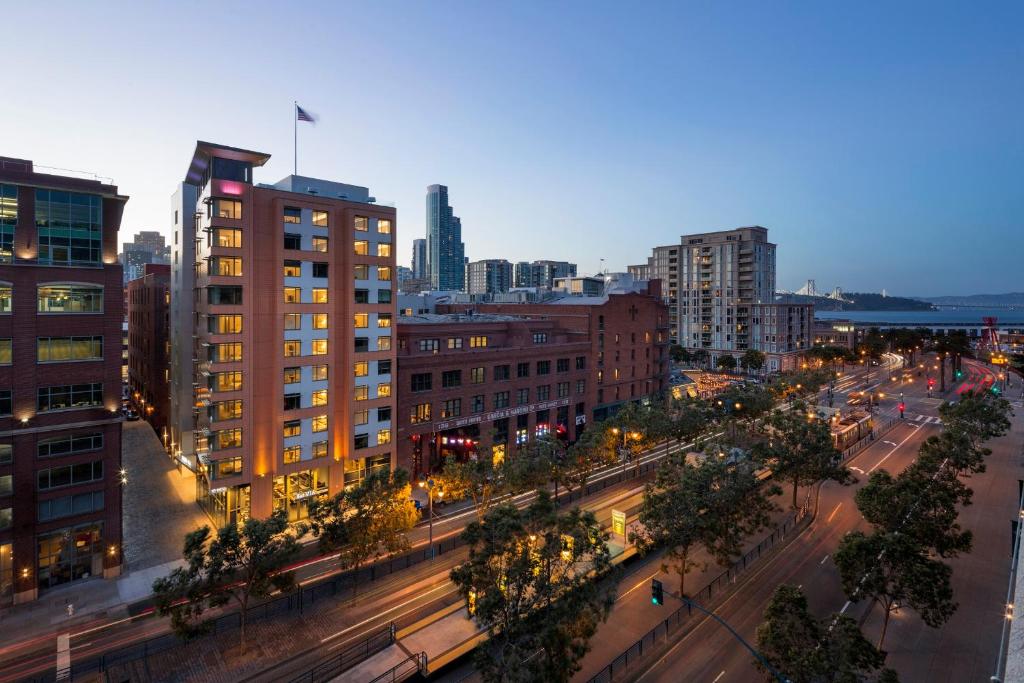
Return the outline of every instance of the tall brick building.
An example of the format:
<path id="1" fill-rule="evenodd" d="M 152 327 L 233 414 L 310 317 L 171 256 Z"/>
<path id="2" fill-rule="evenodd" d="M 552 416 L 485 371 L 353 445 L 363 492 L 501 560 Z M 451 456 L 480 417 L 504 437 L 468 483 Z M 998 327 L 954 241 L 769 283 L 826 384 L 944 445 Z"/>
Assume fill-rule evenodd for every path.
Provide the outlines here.
<path id="1" fill-rule="evenodd" d="M 668 313 L 656 285 L 642 292 L 615 293 L 600 297 L 568 297 L 544 304 L 438 305 L 437 314 L 415 315 L 399 318 L 398 462 L 416 475 L 431 467 L 437 468 L 448 454 L 488 453 L 500 459 L 513 447 L 549 430 L 572 442 L 587 424 L 605 419 L 625 403 L 659 395 L 667 388 Z"/>
<path id="2" fill-rule="evenodd" d="M 170 265 L 148 263 L 143 266 L 142 276 L 129 282 L 127 288 L 128 312 L 128 378 L 131 403 L 142 418 L 148 421 L 166 447 L 168 440 L 167 428 L 169 405 L 169 333 Z"/>
<path id="3" fill-rule="evenodd" d="M 0 602 L 34 600 L 40 590 L 93 576 L 119 574 L 121 562 L 121 349 L 123 309 L 122 269 L 117 260 L 117 236 L 126 198 L 114 186 L 97 181 L 34 172 L 32 161 L 0 157 Z"/>

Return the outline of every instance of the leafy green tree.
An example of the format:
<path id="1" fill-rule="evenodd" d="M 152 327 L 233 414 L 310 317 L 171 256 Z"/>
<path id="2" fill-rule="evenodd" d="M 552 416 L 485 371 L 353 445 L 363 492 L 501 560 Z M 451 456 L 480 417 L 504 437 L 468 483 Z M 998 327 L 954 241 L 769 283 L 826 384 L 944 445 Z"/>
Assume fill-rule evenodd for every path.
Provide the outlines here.
<path id="1" fill-rule="evenodd" d="M 930 460 L 919 460 L 895 477 L 884 470 L 873 471 L 866 485 L 856 492 L 855 499 L 858 509 L 864 517 L 879 532 L 907 534 L 919 543 L 942 557 L 953 557 L 962 552 L 969 552 L 972 545 L 972 532 L 962 530 L 957 521 L 960 506 L 970 504 L 972 492 L 956 475 L 956 471 Z"/>
<path id="2" fill-rule="evenodd" d="M 774 505 L 768 499 L 779 490 L 772 485 L 764 486 L 757 480 L 749 463 L 731 465 L 723 459 L 712 457 L 693 462 L 684 454 L 677 453 L 665 458 L 658 469 L 654 482 L 646 486 L 639 517 L 643 530 L 630 538 L 643 552 L 660 545 L 665 547 L 669 558 L 680 578 L 680 593 L 685 596 L 685 576 L 693 568 L 701 565 L 692 558 L 697 547 L 701 545 L 718 564 L 725 566 L 741 554 L 744 538 L 770 525 Z M 668 571 L 667 562 L 662 569 Z"/>
<path id="3" fill-rule="evenodd" d="M 339 552 L 339 565 L 343 570 L 354 569 L 353 598 L 358 593 L 358 571 L 368 561 L 409 549 L 407 533 L 413 529 L 420 516 L 411 498 L 411 490 L 407 471 L 399 469 L 392 473 L 385 470 L 378 470 L 367 475 L 359 484 L 330 498 L 315 500 L 310 506 L 309 528 L 318 539 L 321 553 Z"/>
<path id="4" fill-rule="evenodd" d="M 973 392 L 965 392 L 955 404 L 945 403 L 939 407 L 939 413 L 947 430 L 957 430 L 968 436 L 977 444 L 1006 434 L 1010 428 L 1010 416 L 1012 412 L 1009 402 L 988 392 L 977 391 Z"/>
<path id="5" fill-rule="evenodd" d="M 477 457 L 462 461 L 452 456 L 446 460 L 443 470 L 437 478 L 440 487 L 445 493 L 446 499 L 456 500 L 467 498 L 471 499 L 478 520 L 482 520 L 484 515 L 495 499 L 508 491 L 509 481 L 506 475 L 504 463 L 496 467 L 491 458 Z"/>
<path id="6" fill-rule="evenodd" d="M 919 450 L 918 461 L 933 463 L 936 467 L 944 463 L 954 472 L 960 475 L 971 473 L 982 473 L 986 470 L 985 459 L 992 453 L 989 448 L 979 445 L 962 431 L 957 429 L 945 429 L 939 435 L 930 437 L 924 442 Z"/>
<path id="7" fill-rule="evenodd" d="M 616 446 L 616 437 L 605 424 L 592 426 L 585 430 L 573 444 L 568 447 L 565 454 L 565 460 L 567 464 L 567 480 L 572 486 L 584 489 L 592 473 L 602 467 L 613 464 L 617 461 Z"/>
<path id="8" fill-rule="evenodd" d="M 739 363 L 743 370 L 747 372 L 753 371 L 758 372 L 764 367 L 766 358 L 764 353 L 755 349 L 747 349 L 741 357 Z"/>
<path id="9" fill-rule="evenodd" d="M 469 560 L 452 570 L 450 576 L 477 622 L 488 631 L 489 641 L 477 649 L 475 664 L 485 682 L 568 681 L 580 668 L 579 662 L 589 650 L 589 640 L 607 617 L 614 600 L 614 575 L 604 532 L 592 513 L 575 508 L 559 515 L 550 497 L 543 490 L 529 507 L 522 510 L 507 502 L 489 509 L 482 522 L 472 522 L 462 534 L 469 547 Z"/>
<path id="10" fill-rule="evenodd" d="M 712 411 L 710 405 L 702 399 L 685 396 L 679 399 L 672 399 L 664 412 L 665 420 L 664 427 L 659 430 L 663 438 L 675 440 L 677 446 L 681 446 L 684 442 L 695 438 L 707 429 L 712 419 Z"/>
<path id="11" fill-rule="evenodd" d="M 857 351 L 871 360 L 879 360 L 885 352 L 889 342 L 877 327 L 871 327 L 865 335 L 858 346 Z"/>
<path id="12" fill-rule="evenodd" d="M 884 657 L 863 635 L 854 619 L 841 615 L 833 615 L 823 622 L 816 620 L 809 612 L 806 597 L 799 588 L 789 585 L 781 585 L 776 590 L 764 613 L 764 619 L 757 631 L 758 649 L 771 665 L 792 683 L 853 683 L 867 680 L 871 674 L 882 666 Z M 890 677 L 886 680 L 898 680 Z"/>
<path id="13" fill-rule="evenodd" d="M 684 347 L 677 344 L 670 345 L 669 353 L 672 361 L 678 363 L 687 363 L 691 361 L 692 357 L 689 351 Z"/>
<path id="14" fill-rule="evenodd" d="M 917 612 L 927 626 L 938 627 L 947 621 L 956 609 L 950 580 L 951 570 L 949 566 L 929 556 L 927 548 L 907 534 L 877 531 L 869 536 L 855 530 L 844 537 L 833 557 L 840 574 L 843 590 L 850 600 L 870 599 L 883 609 L 883 624 L 877 647 L 881 651 L 891 614 L 899 607 L 908 607 Z"/>
<path id="15" fill-rule="evenodd" d="M 162 617 L 170 614 L 174 631 L 186 638 L 205 632 L 210 625 L 200 620 L 206 608 L 219 607 L 233 601 L 240 609 L 240 648 L 243 653 L 246 647 L 247 610 L 252 601 L 266 598 L 275 592 L 291 590 L 294 586 L 294 573 L 282 569 L 299 554 L 299 545 L 282 510 L 264 520 L 249 518 L 241 528 L 231 523 L 219 529 L 215 538 L 210 538 L 210 529 L 206 526 L 186 536 L 183 552 L 186 565 L 155 581 L 153 587 L 158 612 Z"/>
<path id="16" fill-rule="evenodd" d="M 717 367 L 727 372 L 733 371 L 737 366 L 736 358 L 730 354 L 720 354 L 717 359 Z"/>
<path id="17" fill-rule="evenodd" d="M 797 494 L 799 486 L 808 486 L 822 480 L 829 479 L 845 485 L 854 482 L 855 478 L 841 462 L 841 455 L 834 447 L 828 423 L 817 417 L 808 417 L 801 405 L 792 410 L 774 412 L 768 419 L 770 438 L 768 442 L 756 445 L 754 452 L 756 458 L 770 467 L 775 478 L 792 484 L 792 507 L 797 509 Z"/>

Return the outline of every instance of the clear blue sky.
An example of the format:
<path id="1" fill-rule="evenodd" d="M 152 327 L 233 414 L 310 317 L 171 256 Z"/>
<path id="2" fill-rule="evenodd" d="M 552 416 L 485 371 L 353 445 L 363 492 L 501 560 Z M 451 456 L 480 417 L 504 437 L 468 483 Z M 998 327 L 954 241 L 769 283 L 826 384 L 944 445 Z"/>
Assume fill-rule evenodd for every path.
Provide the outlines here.
<path id="1" fill-rule="evenodd" d="M 652 245 L 672 243 L 683 233 L 761 223 L 779 245 L 779 287 L 795 288 L 811 277 L 822 287 L 928 295 L 1024 290 L 1024 48 L 1024 3 L 726 3 L 466 2 L 311 2 L 17 3 L 3 10 L 4 95 L 0 99 L 1 154 L 109 176 L 132 198 L 125 213 L 123 238 L 142 228 L 169 229 L 169 194 L 185 172 L 196 138 L 270 152 L 274 157 L 256 178 L 270 183 L 292 171 L 292 100 L 322 117 L 315 127 L 300 123 L 299 173 L 367 185 L 377 197 L 398 205 L 400 262 L 408 262 L 412 238 L 423 236 L 425 187 L 447 183 L 471 258 L 570 259 L 592 273 L 603 256 L 611 270 L 646 259 Z"/>

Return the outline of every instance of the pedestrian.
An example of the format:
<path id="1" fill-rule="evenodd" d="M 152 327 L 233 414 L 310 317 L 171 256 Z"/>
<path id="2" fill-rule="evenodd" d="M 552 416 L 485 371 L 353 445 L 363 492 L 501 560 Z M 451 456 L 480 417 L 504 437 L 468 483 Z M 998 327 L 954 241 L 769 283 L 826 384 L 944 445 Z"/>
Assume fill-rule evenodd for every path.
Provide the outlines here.
<path id="1" fill-rule="evenodd" d="M 73 603 L 69 602 L 67 602 L 66 609 L 67 615 L 69 618 L 74 616 L 74 612 L 75 610 Z"/>

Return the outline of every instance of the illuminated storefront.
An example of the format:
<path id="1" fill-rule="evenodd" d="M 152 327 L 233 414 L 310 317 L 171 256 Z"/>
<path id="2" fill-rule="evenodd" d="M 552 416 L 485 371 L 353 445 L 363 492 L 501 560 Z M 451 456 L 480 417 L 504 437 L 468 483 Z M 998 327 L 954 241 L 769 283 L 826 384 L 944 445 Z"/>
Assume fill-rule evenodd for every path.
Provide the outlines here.
<path id="1" fill-rule="evenodd" d="M 80 579 L 103 574 L 102 523 L 90 523 L 38 535 L 38 585 L 40 589 L 49 588 Z"/>
<path id="2" fill-rule="evenodd" d="M 273 509 L 275 513 L 281 510 L 287 511 L 288 522 L 295 522 L 309 517 L 309 504 L 315 499 L 328 493 L 328 467 L 321 467 L 274 477 L 273 494 Z"/>

